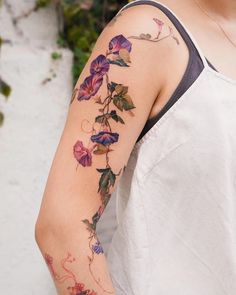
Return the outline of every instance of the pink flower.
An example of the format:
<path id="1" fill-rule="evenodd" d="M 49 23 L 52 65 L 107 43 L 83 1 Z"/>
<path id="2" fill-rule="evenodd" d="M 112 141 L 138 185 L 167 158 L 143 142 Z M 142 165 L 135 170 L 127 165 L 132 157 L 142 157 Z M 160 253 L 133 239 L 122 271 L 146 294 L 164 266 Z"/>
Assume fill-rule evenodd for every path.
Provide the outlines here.
<path id="1" fill-rule="evenodd" d="M 160 20 L 156 18 L 153 18 L 153 19 L 156 23 L 158 27 L 158 34 L 156 38 L 159 38 L 160 34 L 161 34 L 162 28 L 164 24 L 165 23 Z"/>
<path id="2" fill-rule="evenodd" d="M 78 162 L 79 163 L 83 166 L 85 167 L 87 166 L 91 166 L 92 162 L 92 157 L 91 150 L 83 146 L 83 142 L 79 140 L 75 143 L 75 144 L 73 148 L 73 152 L 74 156 Z"/>

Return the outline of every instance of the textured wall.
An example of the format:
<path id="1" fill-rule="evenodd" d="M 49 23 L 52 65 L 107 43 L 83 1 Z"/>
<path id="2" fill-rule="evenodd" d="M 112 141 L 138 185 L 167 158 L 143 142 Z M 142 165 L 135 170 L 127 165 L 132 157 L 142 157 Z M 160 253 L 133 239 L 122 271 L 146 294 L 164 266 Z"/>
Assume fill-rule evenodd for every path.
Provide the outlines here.
<path id="1" fill-rule="evenodd" d="M 6 0 L 0 11 L 0 35 L 11 42 L 3 46 L 0 61 L 0 74 L 12 87 L 13 92 L 7 103 L 0 96 L 0 106 L 5 115 L 5 121 L 3 126 L 0 130 L 0 195 L 1 199 L 0 212 L 0 256 L 1 260 L 0 279 L 0 294 L 11 295 L 15 294 L 26 295 L 51 295 L 56 294 L 51 278 L 34 239 L 34 227 L 41 201 L 42 196 L 50 166 L 64 125 L 72 89 L 72 80 L 71 73 L 72 55 L 69 50 L 60 50 L 63 56 L 62 60 L 52 61 L 51 53 L 56 50 L 57 26 L 57 18 L 53 8 L 43 9 L 19 21 L 17 25 L 13 25 L 13 18 L 23 14 L 33 7 L 34 0 Z M 115 227 L 114 205 L 110 204 L 99 225 L 99 230 L 105 249 L 108 247 L 111 235 Z M 41 84 L 44 80 L 52 75 L 52 70 L 57 76 L 45 84 Z"/>

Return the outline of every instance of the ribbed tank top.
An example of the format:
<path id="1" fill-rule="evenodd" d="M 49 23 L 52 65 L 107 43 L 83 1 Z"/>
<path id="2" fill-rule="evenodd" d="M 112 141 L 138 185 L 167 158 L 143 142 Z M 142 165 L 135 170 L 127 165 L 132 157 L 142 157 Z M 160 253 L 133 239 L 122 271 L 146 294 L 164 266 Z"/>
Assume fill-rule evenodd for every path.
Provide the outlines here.
<path id="1" fill-rule="evenodd" d="M 173 11 L 161 4 L 166 9 L 176 17 L 185 29 L 195 46 L 203 63 L 204 68 L 192 84 L 144 135 L 134 146 L 125 170 L 113 194 L 117 201 L 117 226 L 107 253 L 108 266 L 117 295 L 236 295 L 236 289 L 236 131 L 236 81 L 211 68 L 194 38 Z M 153 0 L 149 1 L 137 0 L 127 4 L 123 8 L 140 2 L 149 4 L 159 3 Z"/>

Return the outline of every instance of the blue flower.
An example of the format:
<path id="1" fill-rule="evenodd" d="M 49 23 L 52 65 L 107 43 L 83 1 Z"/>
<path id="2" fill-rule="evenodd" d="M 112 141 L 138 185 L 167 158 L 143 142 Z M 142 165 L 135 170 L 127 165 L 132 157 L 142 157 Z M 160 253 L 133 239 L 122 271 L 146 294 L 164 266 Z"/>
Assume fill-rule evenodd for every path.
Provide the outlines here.
<path id="1" fill-rule="evenodd" d="M 97 242 L 93 245 L 92 246 L 92 250 L 97 254 L 104 253 L 103 249 L 100 242 L 99 241 Z"/>
<path id="2" fill-rule="evenodd" d="M 94 142 L 96 142 L 105 145 L 109 145 L 113 143 L 118 141 L 119 135 L 118 133 L 114 133 L 107 131 L 102 131 L 97 134 L 91 136 L 91 140 Z"/>

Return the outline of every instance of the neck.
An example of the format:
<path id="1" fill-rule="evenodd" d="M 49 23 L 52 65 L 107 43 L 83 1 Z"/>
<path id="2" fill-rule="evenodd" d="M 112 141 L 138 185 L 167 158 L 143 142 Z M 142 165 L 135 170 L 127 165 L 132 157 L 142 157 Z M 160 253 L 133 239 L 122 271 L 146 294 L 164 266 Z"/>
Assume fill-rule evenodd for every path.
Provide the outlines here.
<path id="1" fill-rule="evenodd" d="M 206 9 L 210 12 L 218 16 L 227 20 L 229 20 L 236 21 L 236 0 L 196 0 L 202 7 Z"/>

